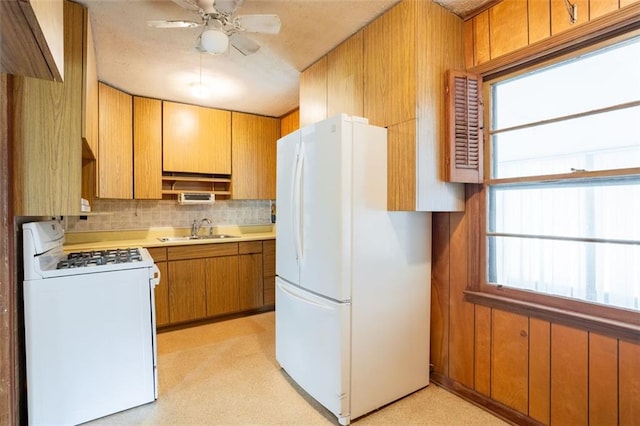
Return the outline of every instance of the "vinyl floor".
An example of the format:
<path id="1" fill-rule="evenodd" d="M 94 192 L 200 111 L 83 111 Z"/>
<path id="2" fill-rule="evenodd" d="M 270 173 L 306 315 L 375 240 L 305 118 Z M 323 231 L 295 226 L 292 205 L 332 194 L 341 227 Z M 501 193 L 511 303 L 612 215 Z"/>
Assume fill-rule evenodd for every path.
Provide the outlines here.
<path id="1" fill-rule="evenodd" d="M 99 425 L 338 425 L 337 419 L 300 389 L 279 366 L 275 358 L 275 312 L 269 312 L 250 316 L 158 334 L 158 358 L 159 398 L 155 402 L 121 412 L 87 423 L 92 426 Z M 435 385 L 431 384 L 426 388 L 353 421 L 356 426 L 377 425 L 505 425 L 500 419 Z"/>

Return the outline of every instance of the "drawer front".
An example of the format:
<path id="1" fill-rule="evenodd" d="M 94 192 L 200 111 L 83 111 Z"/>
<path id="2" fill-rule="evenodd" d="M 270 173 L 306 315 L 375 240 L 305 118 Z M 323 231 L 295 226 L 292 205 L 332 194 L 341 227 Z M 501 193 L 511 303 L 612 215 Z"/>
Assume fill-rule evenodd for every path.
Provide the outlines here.
<path id="1" fill-rule="evenodd" d="M 168 260 L 179 260 L 211 257 L 237 255 L 238 253 L 238 243 L 222 243 L 218 244 L 207 244 L 201 245 L 197 244 L 191 245 L 167 247 L 167 254 Z"/>
<path id="2" fill-rule="evenodd" d="M 262 253 L 262 241 L 248 241 L 246 242 L 240 242 L 239 245 L 239 254 L 243 254 Z"/>
<path id="3" fill-rule="evenodd" d="M 167 249 L 164 247 L 157 247 L 155 248 L 149 248 L 147 249 L 152 258 L 153 258 L 154 262 L 159 262 L 168 260 L 167 259 Z"/>

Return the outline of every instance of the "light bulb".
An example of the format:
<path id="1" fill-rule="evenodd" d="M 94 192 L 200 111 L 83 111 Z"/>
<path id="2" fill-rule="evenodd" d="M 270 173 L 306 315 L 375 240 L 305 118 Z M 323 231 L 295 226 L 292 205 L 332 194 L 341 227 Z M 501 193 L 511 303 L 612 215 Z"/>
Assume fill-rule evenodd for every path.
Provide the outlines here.
<path id="1" fill-rule="evenodd" d="M 222 32 L 214 30 L 207 30 L 202 33 L 200 42 L 201 46 L 207 53 L 214 54 L 218 54 L 226 52 L 228 48 L 229 44 L 229 39 L 227 35 Z"/>

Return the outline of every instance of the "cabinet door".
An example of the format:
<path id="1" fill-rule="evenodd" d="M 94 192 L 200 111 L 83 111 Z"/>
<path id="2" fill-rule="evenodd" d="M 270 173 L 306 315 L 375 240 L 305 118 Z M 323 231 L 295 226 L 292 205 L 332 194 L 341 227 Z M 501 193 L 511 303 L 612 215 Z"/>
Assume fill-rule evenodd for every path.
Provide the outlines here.
<path id="1" fill-rule="evenodd" d="M 154 261 L 160 272 L 160 282 L 155 288 L 155 300 L 156 326 L 159 327 L 170 323 L 169 312 L 169 279 L 167 271 L 167 250 L 163 247 L 156 247 L 147 249 Z"/>
<path id="2" fill-rule="evenodd" d="M 363 36 L 361 30 L 341 44 L 328 54 L 327 70 L 327 113 L 329 117 L 341 113 L 362 117 L 364 113 L 363 87 L 364 83 L 363 68 Z"/>
<path id="3" fill-rule="evenodd" d="M 233 136 L 232 153 L 233 164 L 232 171 L 232 193 L 234 199 L 275 199 L 276 159 L 277 142 L 280 132 L 280 125 L 278 119 L 242 113 L 234 113 L 232 115 L 232 132 Z"/>
<path id="4" fill-rule="evenodd" d="M 156 327 L 160 327 L 170 323 L 169 304 L 169 287 L 167 271 L 167 262 L 156 262 L 156 265 L 160 271 L 161 276 L 160 283 L 155 288 L 155 301 L 156 323 Z"/>
<path id="5" fill-rule="evenodd" d="M 98 168 L 98 189 L 97 194 L 99 198 L 128 199 L 133 199 L 133 156 L 132 133 L 132 96 L 100 82 L 99 87 L 99 152 L 97 160 Z"/>
<path id="6" fill-rule="evenodd" d="M 13 122 L 9 128 L 13 131 L 14 198 L 14 212 L 16 216 L 42 216 L 78 214 L 80 209 L 82 152 L 81 127 L 82 116 L 83 30 L 84 8 L 76 3 L 64 2 L 64 43 L 65 73 L 63 83 L 17 76 L 13 78 L 12 110 Z M 1 22 L 5 23 L 4 15 Z"/>
<path id="7" fill-rule="evenodd" d="M 168 262 L 169 292 L 169 302 L 170 308 L 169 317 L 171 323 L 175 323 L 203 318 L 207 315 L 206 304 L 206 293 L 205 284 L 207 267 L 205 259 L 196 259 L 194 260 L 186 260 L 172 261 Z"/>
<path id="8" fill-rule="evenodd" d="M 84 36 L 84 52 L 86 60 L 85 71 L 83 74 L 83 98 L 84 104 L 82 126 L 82 136 L 93 157 L 98 154 L 98 125 L 99 121 L 98 114 L 98 82 L 96 58 L 91 26 L 88 11 L 85 11 L 84 18 L 85 27 Z"/>
<path id="9" fill-rule="evenodd" d="M 324 56 L 301 73 L 300 79 L 299 100 L 299 107 L 300 127 L 302 127 L 323 120 L 327 117 L 327 57 Z"/>
<path id="10" fill-rule="evenodd" d="M 263 306 L 263 276 L 262 241 L 239 242 L 238 266 L 239 270 L 240 294 L 240 310 L 247 310 L 257 308 Z"/>
<path id="11" fill-rule="evenodd" d="M 267 240 L 263 242 L 263 304 L 266 306 L 275 304 L 275 244 L 276 244 L 275 240 Z"/>
<path id="12" fill-rule="evenodd" d="M 295 110 L 281 117 L 280 124 L 280 137 L 283 137 L 291 133 L 299 128 L 300 120 L 299 109 L 295 109 Z"/>
<path id="13" fill-rule="evenodd" d="M 240 290 L 240 310 L 245 310 L 263 307 L 263 284 L 262 261 L 262 253 L 255 253 L 253 254 L 246 254 L 238 256 Z"/>
<path id="14" fill-rule="evenodd" d="M 403 122 L 415 118 L 416 112 L 416 77 L 415 62 L 416 40 L 415 34 L 416 2 L 402 2 L 364 28 L 364 114 L 369 120 L 370 124 L 383 127 Z"/>
<path id="15" fill-rule="evenodd" d="M 238 256 L 220 256 L 206 259 L 206 310 L 207 316 L 213 316 L 228 313 L 239 311 L 239 293 L 238 260 Z"/>
<path id="16" fill-rule="evenodd" d="M 164 101 L 163 106 L 163 170 L 170 172 L 185 172 L 211 174 L 231 174 L 231 112 Z"/>
<path id="17" fill-rule="evenodd" d="M 161 100 L 137 97 L 133 97 L 133 133 L 134 171 L 134 199 L 162 199 L 162 105 Z"/>
<path id="18" fill-rule="evenodd" d="M 65 68 L 65 55 L 63 5 L 63 0 L 32 0 L 28 1 L 14 0 L 2 0 L 0 4 L 0 38 L 2 45 L 0 52 L 0 72 L 8 74 L 58 81 L 66 81 Z"/>

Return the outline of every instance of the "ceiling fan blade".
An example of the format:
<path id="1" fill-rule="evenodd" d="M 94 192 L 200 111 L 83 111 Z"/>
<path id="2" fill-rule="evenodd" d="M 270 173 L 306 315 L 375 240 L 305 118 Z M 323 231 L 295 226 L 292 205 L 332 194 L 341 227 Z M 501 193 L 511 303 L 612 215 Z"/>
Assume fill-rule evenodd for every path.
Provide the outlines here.
<path id="1" fill-rule="evenodd" d="M 187 10 L 200 13 L 201 9 L 196 0 L 171 0 L 175 3 L 181 7 Z"/>
<path id="2" fill-rule="evenodd" d="M 243 4 L 244 0 L 215 0 L 214 7 L 220 12 L 226 15 L 231 15 Z"/>
<path id="3" fill-rule="evenodd" d="M 243 55 L 246 56 L 253 54 L 260 49 L 260 45 L 255 42 L 242 34 L 237 33 L 230 36 L 230 44 Z"/>
<path id="4" fill-rule="evenodd" d="M 149 26 L 156 28 L 193 28 L 203 25 L 192 21 L 176 20 L 149 20 L 147 22 Z"/>
<path id="5" fill-rule="evenodd" d="M 233 22 L 247 32 L 271 34 L 276 34 L 280 32 L 281 22 L 277 14 L 263 14 L 261 15 L 238 15 Z"/>

